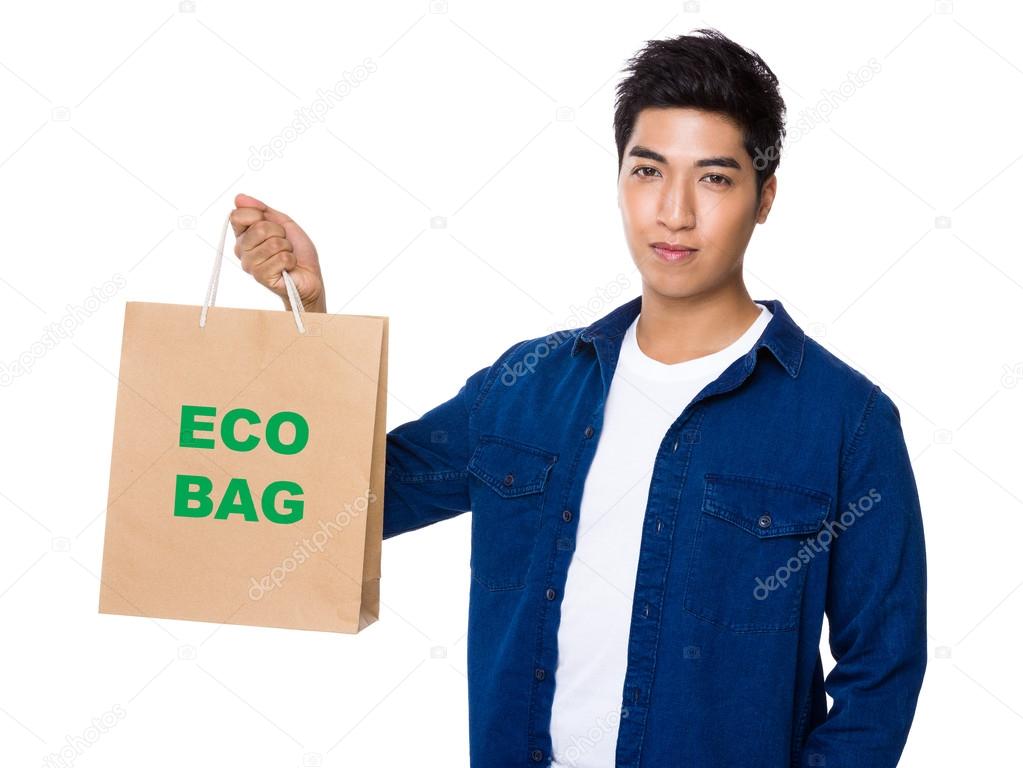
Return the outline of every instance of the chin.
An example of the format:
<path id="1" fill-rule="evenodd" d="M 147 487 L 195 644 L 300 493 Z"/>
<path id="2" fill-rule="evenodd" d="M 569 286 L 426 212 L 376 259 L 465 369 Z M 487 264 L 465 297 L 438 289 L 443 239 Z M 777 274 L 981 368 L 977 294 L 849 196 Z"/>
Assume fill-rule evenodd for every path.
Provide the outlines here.
<path id="1" fill-rule="evenodd" d="M 660 296 L 671 299 L 679 299 L 690 298 L 703 292 L 700 284 L 690 279 L 665 279 L 661 276 L 656 275 L 652 276 L 643 275 L 643 285 L 645 290 L 655 293 Z"/>

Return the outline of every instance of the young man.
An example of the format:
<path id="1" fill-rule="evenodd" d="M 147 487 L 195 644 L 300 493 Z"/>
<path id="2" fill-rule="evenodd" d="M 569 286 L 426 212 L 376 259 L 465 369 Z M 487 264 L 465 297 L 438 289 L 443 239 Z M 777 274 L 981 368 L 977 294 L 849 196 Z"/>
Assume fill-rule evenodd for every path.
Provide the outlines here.
<path id="1" fill-rule="evenodd" d="M 784 112 L 776 78 L 761 58 L 710 29 L 649 44 L 632 61 L 619 89 L 614 123 L 619 157 L 618 195 L 629 249 L 642 279 L 642 294 L 589 325 L 519 342 L 467 379 L 455 397 L 388 433 L 384 536 L 389 537 L 473 510 L 468 650 L 471 763 L 478 768 L 540 765 L 573 766 L 882 768 L 899 762 L 926 667 L 924 537 L 918 495 L 896 405 L 877 385 L 806 336 L 777 299 L 752 301 L 742 281 L 743 256 L 755 224 L 765 222 L 775 197 Z M 233 219 L 242 266 L 286 300 L 280 271 L 291 270 L 307 310 L 327 311 L 313 243 L 289 217 L 241 195 Z M 836 665 L 825 680 L 818 647 L 825 613 Z"/>

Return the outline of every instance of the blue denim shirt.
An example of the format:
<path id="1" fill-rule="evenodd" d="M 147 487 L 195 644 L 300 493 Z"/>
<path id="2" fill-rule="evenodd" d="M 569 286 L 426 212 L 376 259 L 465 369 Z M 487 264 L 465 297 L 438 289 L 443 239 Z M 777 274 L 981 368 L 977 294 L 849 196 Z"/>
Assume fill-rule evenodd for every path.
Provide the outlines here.
<path id="1" fill-rule="evenodd" d="M 896 405 L 876 384 L 805 335 L 777 300 L 758 300 L 774 313 L 758 342 L 697 395 L 669 427 L 656 453 L 639 553 L 616 755 L 620 768 L 820 767 L 879 768 L 896 765 L 905 744 L 926 666 L 924 535 L 918 494 Z M 641 308 L 640 295 L 589 325 L 519 342 L 468 379 L 455 397 L 387 433 L 384 535 L 385 539 L 472 510 L 467 654 L 471 766 L 477 768 L 548 765 L 551 759 L 550 719 L 558 656 L 557 637 L 561 600 L 574 545 L 584 481 L 601 434 L 602 414 L 624 333 Z M 825 613 L 835 668 L 824 678 L 819 648 Z"/>

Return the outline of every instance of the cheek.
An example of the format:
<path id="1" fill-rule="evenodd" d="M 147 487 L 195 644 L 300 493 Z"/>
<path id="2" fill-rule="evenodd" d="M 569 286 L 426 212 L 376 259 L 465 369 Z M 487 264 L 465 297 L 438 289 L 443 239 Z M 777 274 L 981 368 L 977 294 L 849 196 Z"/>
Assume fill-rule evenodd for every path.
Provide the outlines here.
<path id="1" fill-rule="evenodd" d="M 715 233 L 718 239 L 735 237 L 743 231 L 752 213 L 745 204 L 735 196 L 708 200 L 702 216 L 702 222 L 705 229 Z"/>
<path id="2" fill-rule="evenodd" d="M 649 223 L 650 216 L 655 216 L 657 205 L 656 195 L 652 189 L 629 185 L 619 194 L 619 205 L 625 225 L 630 228 L 638 226 L 642 227 Z"/>
<path id="3" fill-rule="evenodd" d="M 631 223 L 634 218 L 634 202 L 631 193 L 625 189 L 620 189 L 618 197 L 618 205 L 620 210 L 623 223 L 627 229 L 631 227 Z"/>

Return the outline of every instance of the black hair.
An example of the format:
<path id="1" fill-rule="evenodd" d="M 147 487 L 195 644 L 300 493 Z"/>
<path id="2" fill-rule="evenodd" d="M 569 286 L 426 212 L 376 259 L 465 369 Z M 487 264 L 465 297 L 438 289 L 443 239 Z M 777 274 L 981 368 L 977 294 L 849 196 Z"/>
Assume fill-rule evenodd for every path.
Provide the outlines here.
<path id="1" fill-rule="evenodd" d="M 724 114 L 737 123 L 744 136 L 744 146 L 752 159 L 757 175 L 757 200 L 759 204 L 762 185 L 776 170 L 785 133 L 785 104 L 778 90 L 778 79 L 758 54 L 737 44 L 715 29 L 699 29 L 693 34 L 658 40 L 648 40 L 645 47 L 628 61 L 624 71 L 629 75 L 618 84 L 614 121 L 615 138 L 618 152 L 618 171 L 620 175 L 625 150 L 640 110 L 650 107 L 690 107 Z"/>

